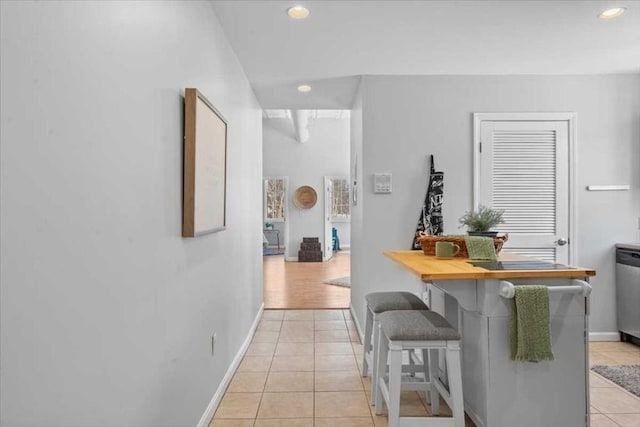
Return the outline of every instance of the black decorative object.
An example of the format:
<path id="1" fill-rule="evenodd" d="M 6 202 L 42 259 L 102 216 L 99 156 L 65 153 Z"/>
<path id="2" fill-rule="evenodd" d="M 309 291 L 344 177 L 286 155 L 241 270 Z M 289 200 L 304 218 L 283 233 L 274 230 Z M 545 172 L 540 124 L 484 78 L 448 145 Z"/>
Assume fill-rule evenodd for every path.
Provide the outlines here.
<path id="1" fill-rule="evenodd" d="M 441 171 L 436 171 L 434 164 L 434 156 L 430 155 L 430 173 L 428 187 L 424 203 L 417 224 L 416 231 L 414 235 L 412 247 L 413 250 L 421 250 L 421 245 L 418 239 L 421 231 L 428 235 L 443 235 L 443 218 L 442 214 L 443 192 L 443 183 L 444 173 Z"/>
<path id="2" fill-rule="evenodd" d="M 303 241 L 300 245 L 300 249 L 298 253 L 298 262 L 322 262 L 322 254 L 321 245 L 318 237 L 303 237 Z"/>

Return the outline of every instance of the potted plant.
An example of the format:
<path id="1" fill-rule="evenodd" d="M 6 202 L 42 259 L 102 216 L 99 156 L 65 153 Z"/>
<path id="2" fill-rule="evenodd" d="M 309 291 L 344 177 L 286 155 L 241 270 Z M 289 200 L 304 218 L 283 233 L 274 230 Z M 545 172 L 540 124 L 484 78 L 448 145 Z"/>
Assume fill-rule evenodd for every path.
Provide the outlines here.
<path id="1" fill-rule="evenodd" d="M 274 226 L 272 222 L 265 222 L 265 229 L 273 229 Z"/>
<path id="2" fill-rule="evenodd" d="M 497 235 L 497 231 L 490 231 L 491 228 L 499 224 L 504 222 L 503 216 L 504 212 L 503 210 L 497 210 L 481 205 L 480 204 L 477 211 L 467 211 L 459 220 L 461 227 L 466 226 L 468 230 L 468 234 L 472 236 L 479 236 L 494 237 Z"/>

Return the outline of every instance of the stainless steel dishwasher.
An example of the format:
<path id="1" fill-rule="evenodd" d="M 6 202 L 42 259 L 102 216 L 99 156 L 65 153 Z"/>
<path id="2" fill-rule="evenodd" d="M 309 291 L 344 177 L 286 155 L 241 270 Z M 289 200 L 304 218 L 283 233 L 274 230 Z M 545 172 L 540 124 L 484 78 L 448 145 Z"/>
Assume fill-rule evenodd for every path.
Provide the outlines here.
<path id="1" fill-rule="evenodd" d="M 616 251 L 616 292 L 618 329 L 622 341 L 640 340 L 640 245 L 628 245 L 618 244 Z"/>

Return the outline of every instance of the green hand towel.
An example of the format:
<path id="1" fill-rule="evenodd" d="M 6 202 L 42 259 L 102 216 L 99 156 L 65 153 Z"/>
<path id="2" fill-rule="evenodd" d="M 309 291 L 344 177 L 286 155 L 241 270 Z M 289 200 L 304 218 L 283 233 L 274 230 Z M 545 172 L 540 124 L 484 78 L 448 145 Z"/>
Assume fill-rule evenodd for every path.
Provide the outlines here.
<path id="1" fill-rule="evenodd" d="M 547 286 L 515 286 L 515 296 L 511 303 L 510 328 L 511 359 L 515 361 L 524 361 L 535 362 L 554 359 L 551 348 L 549 321 L 549 302 Z"/>
<path id="2" fill-rule="evenodd" d="M 484 260 L 490 260 L 494 261 L 497 260 L 493 238 L 478 236 L 465 236 L 465 242 L 470 260 L 471 259 Z"/>

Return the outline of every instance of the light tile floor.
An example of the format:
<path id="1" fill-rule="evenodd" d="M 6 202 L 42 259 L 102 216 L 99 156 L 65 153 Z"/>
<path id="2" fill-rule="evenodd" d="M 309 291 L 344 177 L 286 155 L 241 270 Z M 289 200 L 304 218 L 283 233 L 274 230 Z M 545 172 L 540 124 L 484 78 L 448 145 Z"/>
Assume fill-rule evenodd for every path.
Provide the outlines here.
<path id="1" fill-rule="evenodd" d="M 361 377 L 362 346 L 348 310 L 265 310 L 253 341 L 228 388 L 210 426 L 217 427 L 374 427 L 387 426 L 386 416 L 376 416 L 370 403 L 370 379 Z M 407 416 L 430 416 L 430 411 L 421 394 L 414 392 L 402 392 L 401 414 Z M 448 409 L 442 401 L 441 414 L 448 415 Z"/>
<path id="2" fill-rule="evenodd" d="M 251 345 L 231 382 L 209 427 L 387 427 L 387 416 L 376 416 L 370 403 L 370 381 L 360 375 L 362 348 L 348 310 L 266 310 Z M 640 399 L 598 375 L 590 372 L 592 427 L 640 427 Z M 625 343 L 590 343 L 590 356 L 592 364 L 609 364 L 640 363 L 640 347 Z M 407 416 L 432 416 L 421 392 L 402 392 L 401 414 Z M 448 409 L 442 401 L 441 414 L 448 415 Z M 474 426 L 469 419 L 466 426 Z"/>
<path id="3" fill-rule="evenodd" d="M 591 427 L 640 427 L 640 398 L 628 392 L 610 381 L 591 371 L 590 376 L 591 420 Z M 611 365 L 640 364 L 640 346 L 621 342 L 593 342 L 589 345 L 591 365 Z"/>

